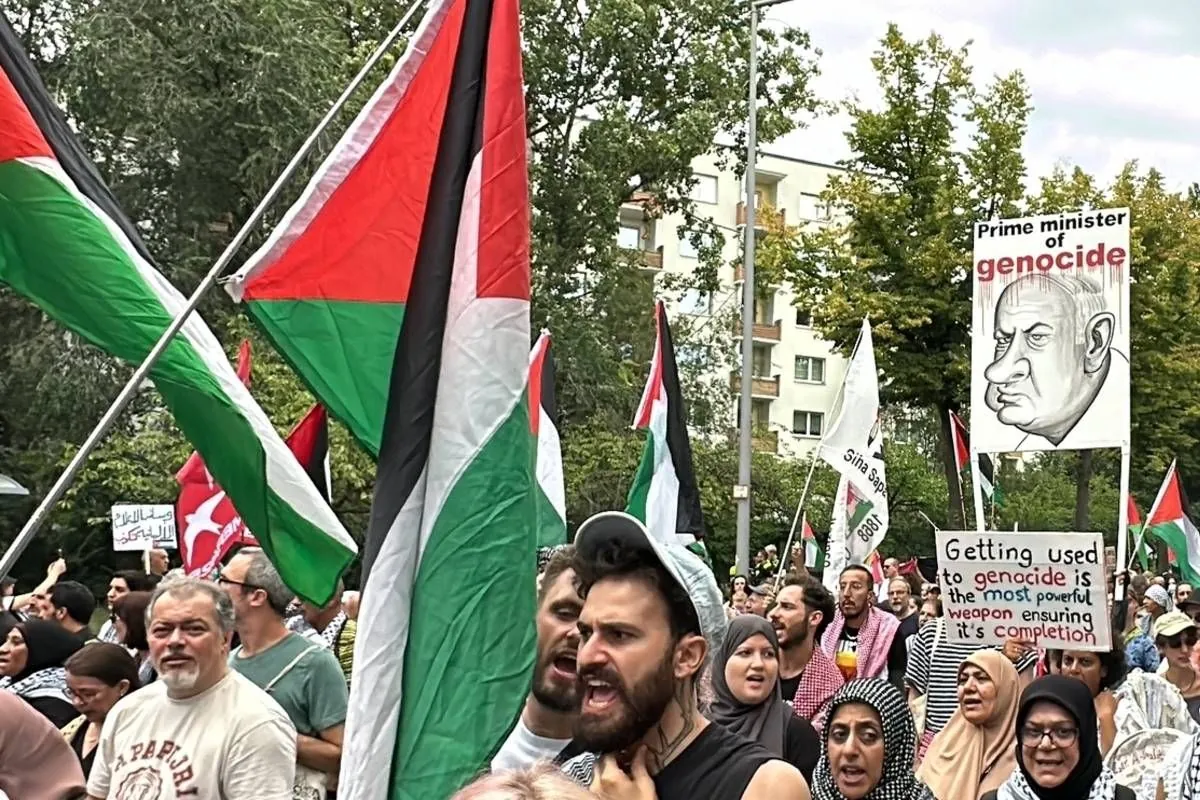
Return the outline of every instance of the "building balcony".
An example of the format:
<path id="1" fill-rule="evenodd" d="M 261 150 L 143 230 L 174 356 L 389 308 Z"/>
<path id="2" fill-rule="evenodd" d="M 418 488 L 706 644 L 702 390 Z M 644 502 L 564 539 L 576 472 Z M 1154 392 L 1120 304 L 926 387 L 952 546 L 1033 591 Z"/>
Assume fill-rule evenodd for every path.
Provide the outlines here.
<path id="1" fill-rule="evenodd" d="M 777 320 L 773 323 L 762 323 L 754 322 L 752 336 L 754 341 L 773 343 L 781 342 L 782 328 L 781 320 Z M 735 338 L 740 339 L 742 335 L 742 324 L 740 319 L 734 323 L 734 334 Z"/>
<path id="2" fill-rule="evenodd" d="M 779 397 L 779 376 L 769 377 L 762 377 L 757 376 L 752 377 L 751 390 L 752 397 L 773 399 Z M 733 372 L 730 381 L 732 391 L 736 394 L 740 393 L 741 388 L 740 373 Z"/>
<path id="3" fill-rule="evenodd" d="M 754 425 L 751 440 L 751 448 L 753 452 L 774 454 L 778 453 L 779 436 L 778 432 L 767 429 L 766 425 Z M 739 439 L 739 433 L 737 429 L 731 429 L 728 435 L 728 441 L 731 446 L 736 447 Z"/>
<path id="4" fill-rule="evenodd" d="M 630 254 L 639 261 L 638 266 L 639 268 L 656 272 L 661 270 L 663 266 L 663 247 L 660 246 L 652 250 L 645 250 L 625 249 L 625 252 Z"/>
<path id="5" fill-rule="evenodd" d="M 756 209 L 756 229 L 767 227 L 768 220 L 778 227 L 784 225 L 786 220 L 784 209 L 775 209 L 768 206 L 761 206 Z M 736 224 L 740 226 L 746 224 L 746 204 L 742 202 L 737 205 L 736 218 Z"/>

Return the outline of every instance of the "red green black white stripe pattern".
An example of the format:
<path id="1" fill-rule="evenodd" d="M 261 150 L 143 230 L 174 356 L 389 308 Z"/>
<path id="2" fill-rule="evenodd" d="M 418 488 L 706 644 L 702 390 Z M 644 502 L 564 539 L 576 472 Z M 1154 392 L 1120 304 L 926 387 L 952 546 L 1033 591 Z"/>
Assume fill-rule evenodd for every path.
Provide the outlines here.
<path id="1" fill-rule="evenodd" d="M 127 363 L 140 363 L 186 304 L 185 299 L 154 267 L 132 223 L 124 216 L 42 84 L 8 23 L 0 16 L 0 279 L 65 327 Z M 313 602 L 324 603 L 332 596 L 338 577 L 357 552 L 354 543 L 233 370 L 218 341 L 198 315 L 193 313 L 150 374 L 180 428 L 200 453 L 215 479 L 228 489 L 240 512 L 293 590 Z"/>

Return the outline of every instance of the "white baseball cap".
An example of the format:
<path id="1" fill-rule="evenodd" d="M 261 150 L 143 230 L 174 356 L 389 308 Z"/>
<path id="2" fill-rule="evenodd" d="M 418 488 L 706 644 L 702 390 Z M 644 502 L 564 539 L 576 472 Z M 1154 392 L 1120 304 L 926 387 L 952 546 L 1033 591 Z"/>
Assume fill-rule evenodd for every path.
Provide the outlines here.
<path id="1" fill-rule="evenodd" d="M 664 542 L 651 535 L 641 521 L 625 512 L 609 511 L 596 514 L 584 521 L 577 531 L 574 541 L 577 558 L 591 559 L 603 544 L 616 540 L 637 548 L 649 549 L 664 569 L 689 596 L 698 619 L 701 635 L 706 639 L 710 657 L 722 647 L 727 627 L 727 620 L 720 591 L 713 573 L 702 560 L 681 544 Z"/>

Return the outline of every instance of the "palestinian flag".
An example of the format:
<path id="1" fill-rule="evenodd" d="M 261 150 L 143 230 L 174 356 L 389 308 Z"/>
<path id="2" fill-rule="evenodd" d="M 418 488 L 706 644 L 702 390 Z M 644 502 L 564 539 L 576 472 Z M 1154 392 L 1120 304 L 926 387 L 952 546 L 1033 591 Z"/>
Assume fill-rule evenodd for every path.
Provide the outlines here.
<path id="1" fill-rule="evenodd" d="M 815 534 L 809 523 L 805 513 L 802 523 L 802 540 L 805 550 L 805 568 L 812 570 L 819 570 L 823 565 L 824 555 L 820 545 L 816 538 Z"/>
<path id="2" fill-rule="evenodd" d="M 134 225 L 122 213 L 24 53 L 12 28 L 0 15 L 0 280 L 41 308 L 46 314 L 94 345 L 131 364 L 140 364 L 186 305 L 186 299 L 155 269 Z M 215 479 L 225 487 L 290 587 L 303 597 L 322 606 L 332 597 L 338 578 L 357 552 L 354 543 L 233 370 L 218 340 L 194 312 L 149 373 L 180 428 L 199 452 Z"/>
<path id="3" fill-rule="evenodd" d="M 971 462 L 967 427 L 954 411 L 950 412 L 952 446 L 954 450 L 957 470 L 960 476 L 970 476 Z M 999 506 L 1004 506 L 1004 495 L 995 484 L 993 463 L 990 455 L 983 453 L 977 454 L 980 471 L 981 488 L 984 495 L 990 498 Z"/>
<path id="4" fill-rule="evenodd" d="M 203 460 L 198 460 L 193 471 L 180 480 L 181 488 L 176 504 L 176 518 L 180 527 L 178 545 L 185 574 L 206 577 L 214 572 L 235 546 L 256 546 L 260 544 L 221 487 L 212 480 L 204 466 Z M 322 406 L 316 404 L 287 436 L 286 442 L 324 498 L 330 500 L 330 490 L 327 416 Z"/>
<path id="5" fill-rule="evenodd" d="M 1136 555 L 1143 570 L 1149 569 L 1149 561 L 1140 512 L 1132 494 L 1127 496 L 1127 513 L 1128 533 L 1134 543 Z"/>
<path id="6" fill-rule="evenodd" d="M 655 307 L 656 338 L 650 372 L 634 421 L 634 429 L 648 429 L 644 451 L 627 500 L 627 512 L 645 523 L 650 533 L 667 542 L 674 536 L 685 546 L 703 538 L 704 524 L 686 422 L 687 418 L 681 391 L 670 331 L 664 305 L 659 300 Z"/>
<path id="7" fill-rule="evenodd" d="M 1184 581 L 1193 585 L 1200 585 L 1200 533 L 1190 518 L 1189 506 L 1176 465 L 1173 461 L 1148 515 L 1146 523 L 1150 532 L 1165 542 L 1175 557 Z"/>
<path id="8" fill-rule="evenodd" d="M 550 334 L 543 330 L 530 355 L 529 396 L 530 419 L 536 451 L 538 547 L 550 547 L 566 543 L 567 530 L 564 481 L 560 440 L 556 423 L 557 411 L 555 396 L 555 363 L 552 355 Z"/>
<path id="9" fill-rule="evenodd" d="M 203 459 L 198 452 L 193 452 L 183 466 L 176 474 L 176 479 L 179 484 L 196 483 L 213 483 L 212 477 L 205 466 Z M 237 358 L 236 375 L 243 385 L 249 389 L 251 372 L 251 341 L 247 339 L 240 344 Z"/>
<path id="10" fill-rule="evenodd" d="M 434 0 L 398 63 L 349 127 L 244 278 L 253 311 L 330 409 L 379 449 L 377 483 L 364 549 L 364 584 L 338 794 L 341 800 L 427 800 L 450 797 L 481 770 L 509 733 L 525 700 L 535 655 L 536 486 L 528 388 L 530 364 L 530 213 L 518 0 Z M 334 348 L 345 360 L 342 365 L 297 357 L 308 348 Z M 312 382 L 328 368 L 327 384 Z"/>

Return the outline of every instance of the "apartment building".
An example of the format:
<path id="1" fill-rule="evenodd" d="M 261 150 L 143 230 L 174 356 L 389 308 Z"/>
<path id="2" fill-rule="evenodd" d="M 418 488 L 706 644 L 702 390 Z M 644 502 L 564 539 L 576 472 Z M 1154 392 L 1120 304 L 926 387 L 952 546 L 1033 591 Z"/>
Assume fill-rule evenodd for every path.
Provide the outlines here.
<path id="1" fill-rule="evenodd" d="M 764 287 L 755 311 L 752 396 L 756 449 L 792 457 L 805 457 L 816 447 L 827 424 L 845 372 L 846 360 L 812 329 L 807 310 L 795 306 L 792 291 L 786 286 Z M 742 288 L 740 260 L 742 231 L 745 221 L 744 181 L 731 170 L 721 168 L 715 155 L 705 155 L 694 162 L 696 213 L 713 221 L 722 235 L 720 289 L 710 297 L 691 290 L 680 295 L 674 304 L 674 313 L 703 317 L 740 309 Z M 815 226 L 827 223 L 830 215 L 818 196 L 838 167 L 762 152 L 757 163 L 756 190 L 759 236 L 763 214 L 780 214 L 788 225 Z M 645 269 L 657 272 L 689 274 L 697 268 L 697 253 L 686 235 L 685 221 L 678 215 L 653 220 L 645 212 L 641 197 L 621 208 L 620 246 L 639 251 Z M 729 374 L 731 408 L 735 408 L 741 378 L 736 367 Z M 740 344 L 741 328 L 727 334 Z"/>

